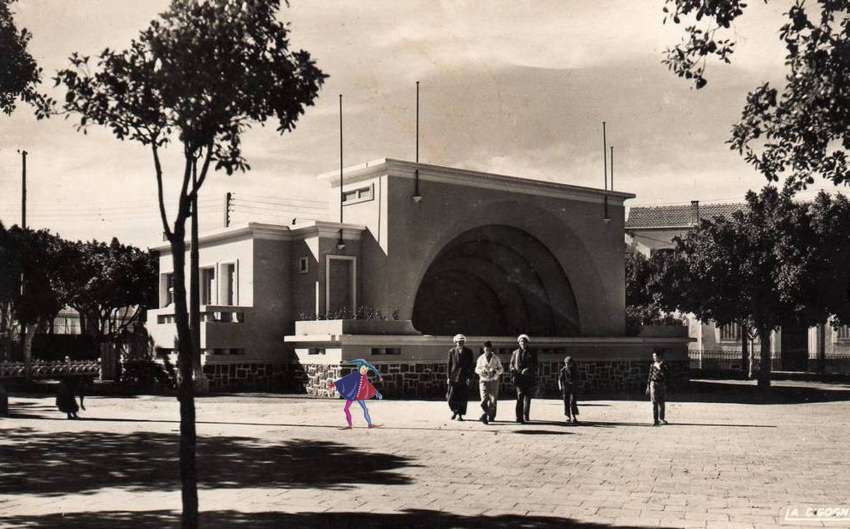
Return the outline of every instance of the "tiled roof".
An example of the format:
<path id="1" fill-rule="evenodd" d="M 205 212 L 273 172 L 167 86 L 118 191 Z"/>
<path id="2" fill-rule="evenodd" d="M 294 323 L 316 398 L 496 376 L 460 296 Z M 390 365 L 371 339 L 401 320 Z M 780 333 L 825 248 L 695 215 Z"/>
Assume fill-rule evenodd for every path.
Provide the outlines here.
<path id="1" fill-rule="evenodd" d="M 686 228 L 693 225 L 694 212 L 695 206 L 691 205 L 682 205 L 680 206 L 636 207 L 630 208 L 628 219 L 625 224 L 626 229 L 671 227 L 672 228 Z M 700 219 L 708 219 L 723 215 L 729 217 L 733 212 L 738 211 L 747 206 L 743 203 L 734 203 L 732 204 L 702 204 L 698 205 Z"/>

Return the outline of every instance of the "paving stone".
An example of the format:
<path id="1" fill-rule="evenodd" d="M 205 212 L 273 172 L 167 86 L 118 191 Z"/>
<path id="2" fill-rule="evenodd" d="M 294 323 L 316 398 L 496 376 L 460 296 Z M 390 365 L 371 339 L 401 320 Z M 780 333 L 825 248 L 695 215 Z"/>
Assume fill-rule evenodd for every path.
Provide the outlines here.
<path id="1" fill-rule="evenodd" d="M 443 516 L 467 520 L 526 515 L 531 519 L 573 521 L 600 525 L 761 529 L 792 526 L 780 524 L 786 506 L 841 506 L 850 487 L 844 447 L 850 434 L 850 402 L 839 400 L 808 404 L 751 404 L 682 402 L 668 408 L 669 417 L 682 423 L 660 428 L 643 427 L 651 411 L 647 402 L 597 401 L 581 408 L 587 425 L 567 428 L 555 423 L 561 420 L 560 401 L 536 400 L 532 415 L 538 424 L 455 422 L 447 420 L 445 403 L 430 401 L 382 401 L 369 403 L 370 414 L 383 428 L 341 430 L 341 402 L 267 395 L 237 396 L 198 399 L 199 467 L 212 473 L 199 492 L 201 511 L 301 513 L 308 517 L 344 512 L 399 516 L 418 511 L 433 511 L 438 524 Z M 128 399 L 90 397 L 85 415 L 98 421 L 64 421 L 52 408 L 52 399 L 12 396 L 12 415 L 0 425 L 0 527 L 39 527 L 38 521 L 63 512 L 71 518 L 105 512 L 180 511 L 176 460 L 177 403 L 171 398 L 151 397 Z M 27 480 L 15 477 L 14 471 L 24 469 Z M 511 410 L 507 400 L 499 409 L 506 414 Z"/>

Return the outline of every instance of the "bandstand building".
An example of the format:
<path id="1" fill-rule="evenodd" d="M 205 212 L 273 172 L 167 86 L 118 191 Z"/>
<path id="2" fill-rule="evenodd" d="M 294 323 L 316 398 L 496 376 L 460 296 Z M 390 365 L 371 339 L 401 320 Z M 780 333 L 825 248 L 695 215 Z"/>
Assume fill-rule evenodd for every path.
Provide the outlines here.
<path id="1" fill-rule="evenodd" d="M 199 237 L 202 314 L 201 342 L 203 367 L 213 389 L 280 389 L 327 396 L 327 381 L 346 372 L 345 360 L 365 357 L 384 372 L 383 393 L 389 397 L 437 397 L 445 394 L 445 359 L 453 334 L 464 333 L 475 351 L 486 340 L 492 341 L 506 364 L 518 333 L 527 333 L 540 356 L 540 392 L 554 392 L 559 364 L 567 354 L 577 360 L 584 392 L 642 390 L 650 353 L 662 348 L 678 376 L 687 376 L 687 335 L 678 329 L 635 337 L 625 337 L 624 204 L 634 194 L 388 159 L 344 169 L 341 190 L 339 172 L 320 175 L 334 219 L 282 225 L 253 223 L 206 232 Z M 148 314 L 149 331 L 162 352 L 173 351 L 176 332 L 169 288 L 172 264 L 169 245 L 163 245 L 160 251 L 160 306 Z"/>

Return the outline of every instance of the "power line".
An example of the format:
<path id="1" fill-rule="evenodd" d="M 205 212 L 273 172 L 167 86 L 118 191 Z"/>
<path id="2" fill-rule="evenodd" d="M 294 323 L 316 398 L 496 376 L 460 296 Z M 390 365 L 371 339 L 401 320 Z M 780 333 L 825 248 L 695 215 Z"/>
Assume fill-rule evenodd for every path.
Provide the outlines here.
<path id="1" fill-rule="evenodd" d="M 299 202 L 325 203 L 325 201 L 303 197 L 292 196 L 282 197 L 277 197 L 265 195 L 257 195 L 249 193 L 238 192 L 234 192 L 231 194 L 235 197 L 244 197 L 250 200 L 255 200 L 279 202 L 290 202 L 294 201 Z"/>
<path id="2" fill-rule="evenodd" d="M 242 209 L 262 211 L 307 211 L 317 213 L 323 213 L 328 211 L 327 209 L 317 208 L 313 208 L 301 206 L 273 207 L 269 206 L 251 205 L 236 203 L 231 204 L 231 209 Z"/>

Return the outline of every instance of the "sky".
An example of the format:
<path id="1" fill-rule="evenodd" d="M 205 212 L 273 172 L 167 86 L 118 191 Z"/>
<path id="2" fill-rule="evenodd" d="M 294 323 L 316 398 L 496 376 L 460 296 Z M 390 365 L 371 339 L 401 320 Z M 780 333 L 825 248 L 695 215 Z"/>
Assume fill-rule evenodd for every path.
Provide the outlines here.
<path id="1" fill-rule="evenodd" d="M 290 25 L 292 47 L 307 49 L 328 77 L 316 102 L 299 121 L 294 132 L 279 136 L 272 127 L 250 129 L 242 143 L 252 170 L 246 174 L 211 174 L 201 193 L 201 232 L 223 227 L 224 195 L 231 191 L 236 198 L 233 222 L 275 221 L 280 205 L 300 216 L 315 215 L 328 190 L 315 176 L 339 167 L 338 94 L 344 94 L 344 161 L 346 166 L 386 157 L 413 160 L 415 153 L 415 82 L 420 81 L 420 158 L 422 162 L 593 187 L 603 186 L 601 121 L 607 121 L 609 145 L 615 145 L 615 188 L 638 195 L 627 206 L 740 201 L 748 189 L 759 189 L 767 182 L 725 144 L 749 91 L 764 81 L 782 82 L 784 53 L 777 32 L 790 1 L 754 2 L 729 34 L 738 42 L 732 65 L 709 63 L 707 88 L 697 91 L 662 65 L 663 51 L 681 38 L 681 27 L 662 23 L 662 0 L 417 1 L 292 0 L 278 15 Z M 0 115 L 0 221 L 8 225 L 20 222 L 21 164 L 18 148 L 28 150 L 27 219 L 29 227 L 48 228 L 69 239 L 118 239 L 144 247 L 162 242 L 151 153 L 135 143 L 118 141 L 105 129 L 91 128 L 84 136 L 62 117 L 37 122 L 29 108 L 21 105 L 11 117 Z M 106 0 L 18 0 L 13 6 L 18 26 L 31 30 L 30 51 L 50 79 L 73 51 L 93 56 L 106 47 L 121 49 L 168 5 L 167 0 L 124 1 Z M 166 195 L 176 195 L 179 151 L 166 157 Z M 63 94 L 48 81 L 44 88 L 59 99 Z M 807 195 L 821 188 L 834 189 L 819 182 Z"/>

